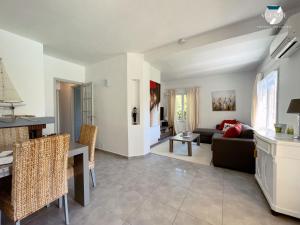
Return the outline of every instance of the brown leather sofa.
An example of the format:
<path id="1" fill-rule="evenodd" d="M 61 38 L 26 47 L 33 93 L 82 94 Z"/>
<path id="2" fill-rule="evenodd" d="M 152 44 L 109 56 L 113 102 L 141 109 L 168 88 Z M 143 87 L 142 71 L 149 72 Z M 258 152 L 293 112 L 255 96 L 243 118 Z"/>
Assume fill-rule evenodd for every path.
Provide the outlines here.
<path id="1" fill-rule="evenodd" d="M 219 125 L 216 126 L 216 129 L 198 128 L 193 131 L 200 134 L 200 142 L 205 143 L 212 144 L 211 150 L 213 155 L 212 160 L 213 165 L 217 167 L 222 167 L 237 170 L 253 174 L 255 173 L 255 159 L 254 154 L 255 150 L 254 133 L 253 129 L 250 126 L 243 124 L 242 129 L 241 135 L 237 138 L 223 138 L 223 131 L 219 130 Z"/>
<path id="2" fill-rule="evenodd" d="M 254 154 L 255 150 L 254 131 L 250 126 L 242 124 L 242 130 L 241 135 L 237 138 L 224 138 L 222 134 L 218 133 L 215 133 L 212 138 L 212 144 L 211 148 L 213 157 L 212 156 L 212 161 L 214 166 L 227 168 L 241 171 L 253 174 L 255 173 L 255 158 Z"/>
<path id="3" fill-rule="evenodd" d="M 223 134 L 223 131 L 218 129 L 201 128 L 196 128 L 193 132 L 193 133 L 197 133 L 200 134 L 200 143 L 203 143 L 212 144 L 212 138 L 215 133 Z M 217 128 L 219 125 L 216 126 L 216 127 Z"/>

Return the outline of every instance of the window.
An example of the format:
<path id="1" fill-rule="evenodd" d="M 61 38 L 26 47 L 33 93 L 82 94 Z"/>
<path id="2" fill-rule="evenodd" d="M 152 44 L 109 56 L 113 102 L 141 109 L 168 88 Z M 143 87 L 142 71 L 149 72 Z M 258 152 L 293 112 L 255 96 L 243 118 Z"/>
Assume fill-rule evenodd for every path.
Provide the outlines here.
<path id="1" fill-rule="evenodd" d="M 277 109 L 277 89 L 278 71 L 273 71 L 265 77 L 265 78 L 258 82 L 257 87 L 257 109 L 256 128 L 265 128 L 269 129 L 274 130 L 274 124 L 276 123 Z"/>
<path id="2" fill-rule="evenodd" d="M 186 94 L 176 94 L 176 104 L 175 102 L 176 108 L 176 116 L 177 120 L 186 120 L 187 108 L 187 98 Z"/>

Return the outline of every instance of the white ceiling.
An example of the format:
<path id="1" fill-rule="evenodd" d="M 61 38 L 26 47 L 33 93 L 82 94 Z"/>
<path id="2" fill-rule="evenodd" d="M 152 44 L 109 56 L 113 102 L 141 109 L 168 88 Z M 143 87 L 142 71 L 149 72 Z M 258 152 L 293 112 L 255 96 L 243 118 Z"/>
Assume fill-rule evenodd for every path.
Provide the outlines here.
<path id="1" fill-rule="evenodd" d="M 188 37 L 258 15 L 262 13 L 267 4 L 281 2 L 282 6 L 290 8 L 300 3 L 298 0 L 273 1 L 267 0 L 182 0 L 57 0 L 22 0 L 1 0 L 0 5 L 0 28 L 35 40 L 44 43 L 46 53 L 83 64 L 92 63 L 111 56 L 125 52 L 143 52 L 175 41 L 182 37 Z M 219 50 L 214 50 L 196 56 L 200 59 L 205 56 L 213 57 L 218 56 L 215 61 L 231 63 L 230 59 L 226 60 L 222 58 L 232 47 L 236 53 L 233 57 L 245 57 L 244 61 L 251 60 L 237 50 L 242 48 L 236 45 Z M 257 44 L 264 44 L 268 41 L 264 40 L 248 44 L 248 48 L 244 47 L 244 51 Z M 202 62 L 206 68 L 210 67 L 213 60 Z M 260 51 L 251 51 L 252 55 L 256 58 L 260 55 Z M 185 67 L 180 62 L 179 68 Z M 175 56 L 172 62 L 178 61 Z M 187 53 L 187 57 L 191 57 L 191 53 Z"/>

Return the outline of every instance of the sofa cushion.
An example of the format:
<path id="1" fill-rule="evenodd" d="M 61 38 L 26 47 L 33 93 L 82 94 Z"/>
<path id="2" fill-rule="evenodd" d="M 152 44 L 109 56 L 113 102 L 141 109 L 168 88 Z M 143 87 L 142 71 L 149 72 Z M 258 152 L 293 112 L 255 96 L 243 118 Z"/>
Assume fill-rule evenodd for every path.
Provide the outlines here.
<path id="1" fill-rule="evenodd" d="M 213 135 L 215 133 L 222 133 L 222 130 L 213 129 L 207 128 L 196 128 L 193 132 L 193 133 L 197 133 L 207 135 Z"/>
<path id="2" fill-rule="evenodd" d="M 254 137 L 254 132 L 253 128 L 245 124 L 242 124 L 242 129 L 241 133 L 239 137 L 242 138 L 249 139 L 253 139 Z"/>
<path id="3" fill-rule="evenodd" d="M 239 122 L 238 121 L 234 119 L 235 120 L 223 120 L 219 127 L 218 128 L 219 130 L 223 130 L 225 123 L 231 124 L 235 124 Z"/>
<path id="4" fill-rule="evenodd" d="M 230 128 L 234 126 L 235 126 L 235 124 L 225 123 L 222 131 L 225 132 Z"/>
<path id="5" fill-rule="evenodd" d="M 215 129 L 203 128 L 198 128 L 194 130 L 193 133 L 197 133 L 200 134 L 200 142 L 202 143 L 206 143 L 211 144 L 212 142 L 212 136 L 217 133 L 221 133 L 222 134 L 223 132 L 219 130 Z"/>
<path id="6" fill-rule="evenodd" d="M 240 136 L 242 129 L 242 124 L 239 123 L 235 125 L 234 126 L 229 128 L 224 134 L 223 137 L 230 138 L 236 138 Z"/>

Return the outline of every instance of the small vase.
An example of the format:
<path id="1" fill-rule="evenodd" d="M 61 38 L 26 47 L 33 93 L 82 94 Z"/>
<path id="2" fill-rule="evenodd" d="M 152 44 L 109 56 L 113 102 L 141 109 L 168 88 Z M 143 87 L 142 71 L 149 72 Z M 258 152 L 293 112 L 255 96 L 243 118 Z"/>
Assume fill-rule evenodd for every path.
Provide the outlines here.
<path id="1" fill-rule="evenodd" d="M 293 126 L 288 126 L 287 129 L 286 133 L 289 135 L 294 135 L 294 130 Z"/>

